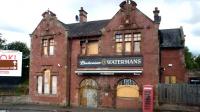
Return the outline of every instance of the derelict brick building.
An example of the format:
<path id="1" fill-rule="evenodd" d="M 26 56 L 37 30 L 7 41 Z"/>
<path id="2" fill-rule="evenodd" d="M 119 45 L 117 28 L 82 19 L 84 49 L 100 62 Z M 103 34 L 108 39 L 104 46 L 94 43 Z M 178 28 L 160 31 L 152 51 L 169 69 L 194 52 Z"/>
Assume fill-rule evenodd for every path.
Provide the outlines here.
<path id="1" fill-rule="evenodd" d="M 142 91 L 143 85 L 148 85 L 148 84 L 156 86 L 159 82 L 164 83 L 178 83 L 185 82 L 184 78 L 186 73 L 184 61 L 184 55 L 183 51 L 184 45 L 184 36 L 182 28 L 160 30 L 159 26 L 161 19 L 158 8 L 153 11 L 154 15 L 154 20 L 152 20 L 144 14 L 136 7 L 137 5 L 134 1 L 128 0 L 121 3 L 119 11 L 114 15 L 112 19 L 92 21 L 87 21 L 87 13 L 82 7 L 79 11 L 80 13 L 79 17 L 80 21 L 79 23 L 66 24 L 58 20 L 55 14 L 48 10 L 42 14 L 43 18 L 39 24 L 31 35 L 31 50 L 30 73 L 30 95 L 33 102 L 52 104 L 92 107 L 127 108 L 136 108 L 141 107 L 142 101 Z"/>

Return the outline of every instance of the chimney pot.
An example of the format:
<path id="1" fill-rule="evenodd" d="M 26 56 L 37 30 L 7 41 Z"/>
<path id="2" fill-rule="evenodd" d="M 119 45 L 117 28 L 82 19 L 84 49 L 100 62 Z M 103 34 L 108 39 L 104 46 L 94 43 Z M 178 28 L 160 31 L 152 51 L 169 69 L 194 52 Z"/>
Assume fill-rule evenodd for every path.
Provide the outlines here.
<path id="1" fill-rule="evenodd" d="M 80 23 L 87 22 L 87 13 L 83 8 L 82 6 L 79 11 Z"/>
<path id="2" fill-rule="evenodd" d="M 154 22 L 158 24 L 160 24 L 161 20 L 161 16 L 159 16 L 160 11 L 159 11 L 157 7 L 156 6 L 154 12 L 153 10 L 154 16 Z"/>

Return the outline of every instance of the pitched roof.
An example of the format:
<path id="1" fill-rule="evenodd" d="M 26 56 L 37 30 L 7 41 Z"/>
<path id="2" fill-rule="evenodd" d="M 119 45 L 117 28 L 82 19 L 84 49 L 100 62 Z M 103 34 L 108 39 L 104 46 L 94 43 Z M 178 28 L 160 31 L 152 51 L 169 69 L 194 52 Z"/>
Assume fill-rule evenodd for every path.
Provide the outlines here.
<path id="1" fill-rule="evenodd" d="M 161 49 L 162 48 L 180 48 L 184 47 L 184 37 L 182 28 L 178 28 L 174 29 L 169 29 L 159 30 L 160 42 Z"/>
<path id="2" fill-rule="evenodd" d="M 108 23 L 111 20 L 101 20 L 97 21 L 92 21 L 80 23 L 66 24 L 65 24 L 61 22 L 63 24 L 65 28 L 69 30 L 69 36 L 70 38 L 75 37 L 93 36 L 101 35 L 102 33 L 101 34 L 101 29 L 105 27 Z"/>
<path id="3" fill-rule="evenodd" d="M 80 23 L 66 24 L 60 21 L 66 29 L 70 30 L 69 31 L 69 36 L 70 38 L 77 37 L 96 36 L 98 36 L 102 35 L 101 30 L 103 28 L 109 23 L 110 19 L 106 20 L 92 21 Z M 175 29 L 165 29 L 159 30 L 160 42 L 160 47 L 163 48 L 180 48 L 184 47 L 184 39 L 183 32 L 182 28 L 177 28 Z"/>

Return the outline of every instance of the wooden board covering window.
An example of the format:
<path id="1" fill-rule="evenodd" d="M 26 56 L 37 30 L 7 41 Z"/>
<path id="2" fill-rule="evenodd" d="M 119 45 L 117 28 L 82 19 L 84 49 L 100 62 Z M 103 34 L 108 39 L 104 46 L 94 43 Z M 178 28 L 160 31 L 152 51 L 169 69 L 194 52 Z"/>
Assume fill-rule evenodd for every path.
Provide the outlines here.
<path id="1" fill-rule="evenodd" d="M 90 41 L 89 43 L 88 41 L 87 48 L 87 54 L 89 55 L 93 55 L 98 54 L 98 41 Z"/>
<path id="2" fill-rule="evenodd" d="M 57 94 L 57 76 L 52 76 L 52 94 Z"/>
<path id="3" fill-rule="evenodd" d="M 134 53 L 140 53 L 140 42 L 134 42 Z"/>
<path id="4" fill-rule="evenodd" d="M 123 49 L 122 43 L 118 42 L 117 44 L 116 42 L 116 51 L 117 53 L 121 53 Z"/>
<path id="5" fill-rule="evenodd" d="M 169 76 L 165 76 L 165 84 L 169 84 L 170 82 Z"/>
<path id="6" fill-rule="evenodd" d="M 125 42 L 125 52 L 131 52 L 131 42 Z"/>
<path id="7" fill-rule="evenodd" d="M 118 85 L 117 88 L 117 97 L 135 97 L 133 98 L 139 97 L 139 87 L 136 85 Z"/>
<path id="8" fill-rule="evenodd" d="M 45 70 L 44 73 L 44 93 L 46 94 L 50 94 L 50 70 Z"/>
<path id="9" fill-rule="evenodd" d="M 42 94 L 43 82 L 43 77 L 42 76 L 38 76 L 37 79 L 37 90 L 38 94 Z"/>
<path id="10" fill-rule="evenodd" d="M 171 82 L 172 84 L 176 83 L 176 76 L 171 76 Z"/>
<path id="11" fill-rule="evenodd" d="M 176 82 L 176 76 L 165 76 L 165 83 L 168 84 L 175 84 Z"/>

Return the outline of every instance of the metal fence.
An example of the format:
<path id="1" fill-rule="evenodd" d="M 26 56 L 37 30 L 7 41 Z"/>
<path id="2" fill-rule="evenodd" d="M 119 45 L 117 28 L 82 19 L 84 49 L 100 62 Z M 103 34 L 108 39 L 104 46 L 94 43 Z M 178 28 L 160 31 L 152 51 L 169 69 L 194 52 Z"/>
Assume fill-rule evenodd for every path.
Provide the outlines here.
<path id="1" fill-rule="evenodd" d="M 200 85 L 183 84 L 158 84 L 158 99 L 159 103 L 177 104 L 189 105 L 200 106 Z"/>
<path id="2" fill-rule="evenodd" d="M 0 96 L 12 96 L 27 95 L 28 93 L 29 89 L 27 85 L 0 85 Z"/>

